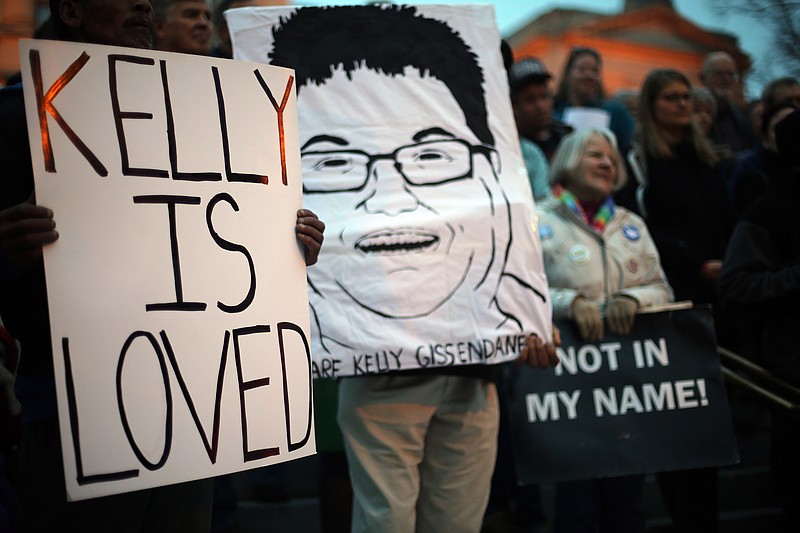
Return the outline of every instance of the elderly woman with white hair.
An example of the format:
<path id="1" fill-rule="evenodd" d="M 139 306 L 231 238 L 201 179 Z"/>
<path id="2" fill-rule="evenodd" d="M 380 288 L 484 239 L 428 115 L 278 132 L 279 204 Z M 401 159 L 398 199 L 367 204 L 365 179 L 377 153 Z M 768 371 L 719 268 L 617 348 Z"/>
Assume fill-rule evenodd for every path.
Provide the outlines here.
<path id="1" fill-rule="evenodd" d="M 617 335 L 627 335 L 632 328 L 637 310 L 672 301 L 672 291 L 663 273 L 658 252 L 643 220 L 623 207 L 615 205 L 612 194 L 624 185 L 626 178 L 625 167 L 618 152 L 614 135 L 607 129 L 583 129 L 572 133 L 563 139 L 553 159 L 550 174 L 554 195 L 539 206 L 538 229 L 542 243 L 545 267 L 550 289 L 554 318 L 574 320 L 583 339 L 590 342 L 602 339 L 606 330 Z M 642 507 L 644 476 L 621 477 L 559 483 L 556 492 L 555 532 L 601 531 L 618 533 L 643 532 L 645 523 Z"/>
<path id="2" fill-rule="evenodd" d="M 642 219 L 628 210 L 614 204 L 612 193 L 624 185 L 626 178 L 625 167 L 617 150 L 613 133 L 605 129 L 587 129 L 574 132 L 563 139 L 551 165 L 550 178 L 554 197 L 542 204 L 539 213 L 539 230 L 553 305 L 554 318 L 574 319 L 582 336 L 589 341 L 602 339 L 604 331 L 603 315 L 612 334 L 629 333 L 637 309 L 672 301 L 672 292 L 662 271 L 658 252 Z"/>

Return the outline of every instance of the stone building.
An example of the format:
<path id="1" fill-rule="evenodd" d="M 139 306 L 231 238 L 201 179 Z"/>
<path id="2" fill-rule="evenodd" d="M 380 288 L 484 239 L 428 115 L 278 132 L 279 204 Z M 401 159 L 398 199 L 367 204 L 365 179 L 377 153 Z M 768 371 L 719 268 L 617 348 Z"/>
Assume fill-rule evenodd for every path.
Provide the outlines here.
<path id="1" fill-rule="evenodd" d="M 663 67 L 676 69 L 687 75 L 694 85 L 699 83 L 698 77 L 704 56 L 712 51 L 721 50 L 731 53 L 743 75 L 750 67 L 750 58 L 739 48 L 736 36 L 707 30 L 686 19 L 676 12 L 671 0 L 627 0 L 620 14 L 608 15 L 569 9 L 555 9 L 542 15 L 506 38 L 516 57 L 534 56 L 540 58 L 555 76 L 557 82 L 562 73 L 570 48 L 577 45 L 596 48 L 603 56 L 603 82 L 609 95 L 620 89 L 638 89 L 650 69 Z"/>

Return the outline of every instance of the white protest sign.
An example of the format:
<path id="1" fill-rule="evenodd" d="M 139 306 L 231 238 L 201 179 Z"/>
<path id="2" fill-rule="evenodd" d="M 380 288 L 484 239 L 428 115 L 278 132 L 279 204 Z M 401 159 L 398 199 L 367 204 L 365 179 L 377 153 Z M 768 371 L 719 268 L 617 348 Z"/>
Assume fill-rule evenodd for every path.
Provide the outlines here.
<path id="1" fill-rule="evenodd" d="M 290 460 L 314 453 L 310 379 L 309 316 L 304 260 L 293 229 L 302 200 L 293 71 L 258 64 L 87 44 L 23 40 L 20 49 L 37 203 L 53 209 L 60 238 L 44 252 L 59 414 L 68 498 L 76 500 L 208 477 Z"/>
<path id="2" fill-rule="evenodd" d="M 601 109 L 582 107 L 567 107 L 564 111 L 562 120 L 576 129 L 599 128 L 609 128 L 610 122 L 610 115 L 608 111 Z"/>
<path id="3" fill-rule="evenodd" d="M 305 204 L 326 221 L 326 242 L 317 268 L 309 272 L 315 377 L 336 377 L 459 365 L 500 363 L 515 359 L 527 333 L 535 332 L 547 339 L 551 328 L 549 300 L 529 181 L 522 160 L 492 6 L 421 6 L 375 5 L 316 8 L 243 8 L 226 12 L 236 59 L 264 61 L 296 69 Z"/>

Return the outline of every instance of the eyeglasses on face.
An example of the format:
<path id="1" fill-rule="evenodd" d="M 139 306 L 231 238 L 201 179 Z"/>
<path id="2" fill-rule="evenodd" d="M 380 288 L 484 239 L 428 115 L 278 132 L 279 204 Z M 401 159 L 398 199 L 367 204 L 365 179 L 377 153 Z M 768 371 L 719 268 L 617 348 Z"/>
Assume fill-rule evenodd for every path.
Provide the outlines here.
<path id="1" fill-rule="evenodd" d="M 677 102 L 685 103 L 689 103 L 692 97 L 690 93 L 686 92 L 687 93 L 667 93 L 659 95 L 659 99 L 660 98 L 670 103 L 679 103 Z"/>
<path id="2" fill-rule="evenodd" d="M 474 145 L 459 139 L 428 141 L 400 147 L 388 154 L 371 154 L 357 150 L 305 151 L 301 153 L 304 192 L 310 193 L 354 192 L 362 189 L 367 184 L 373 164 L 380 160 L 391 160 L 395 168 L 408 184 L 416 186 L 436 185 L 451 181 L 471 178 L 473 170 L 472 161 L 472 153 L 491 153 L 494 149 L 486 146 Z"/>
<path id="3" fill-rule="evenodd" d="M 709 73 L 712 78 L 718 79 L 729 78 L 737 82 L 739 78 L 739 74 L 734 71 L 720 70 L 711 70 Z"/>

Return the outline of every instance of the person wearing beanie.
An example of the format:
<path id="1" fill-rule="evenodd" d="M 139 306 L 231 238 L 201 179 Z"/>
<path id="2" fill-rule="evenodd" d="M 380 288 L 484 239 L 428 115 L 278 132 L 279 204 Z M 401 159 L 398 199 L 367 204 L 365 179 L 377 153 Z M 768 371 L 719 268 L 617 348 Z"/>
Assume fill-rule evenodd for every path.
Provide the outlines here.
<path id="1" fill-rule="evenodd" d="M 514 117 L 521 138 L 530 140 L 538 146 L 550 162 L 561 139 L 572 131 L 572 127 L 554 119 L 554 103 L 552 90 L 549 85 L 553 76 L 547 69 L 543 62 L 537 58 L 529 57 L 523 57 L 512 64 L 508 71 L 510 93 Z"/>

